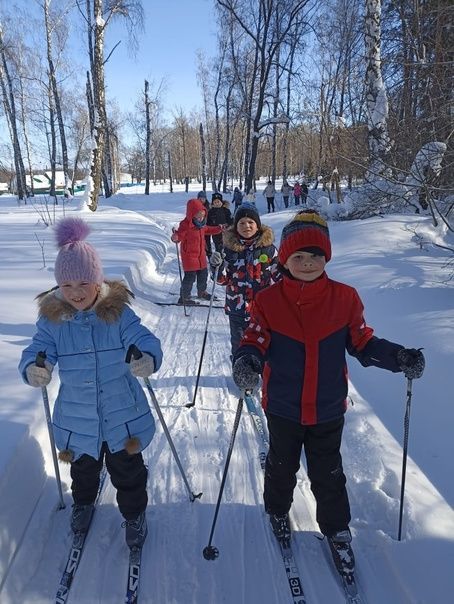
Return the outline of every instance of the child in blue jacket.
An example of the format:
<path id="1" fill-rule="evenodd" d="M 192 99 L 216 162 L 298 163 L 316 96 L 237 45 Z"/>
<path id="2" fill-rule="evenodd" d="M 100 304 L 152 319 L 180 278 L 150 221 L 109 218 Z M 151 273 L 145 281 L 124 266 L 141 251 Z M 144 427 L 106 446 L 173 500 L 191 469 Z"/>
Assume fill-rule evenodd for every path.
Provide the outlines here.
<path id="1" fill-rule="evenodd" d="M 125 521 L 127 543 L 129 547 L 141 546 L 147 534 L 145 511 L 147 504 L 147 472 L 141 452 L 150 444 L 155 431 L 155 424 L 146 397 L 137 377 L 148 377 L 161 366 L 162 358 L 160 342 L 141 322 L 130 306 L 133 295 L 120 281 L 104 281 L 101 262 L 97 252 L 85 239 L 91 229 L 82 219 L 66 217 L 57 224 L 56 233 L 59 250 L 55 265 L 56 287 L 38 296 L 39 316 L 33 341 L 23 352 L 19 367 L 23 380 L 32 387 L 44 387 L 50 382 L 54 366 L 58 363 L 60 385 L 53 412 L 53 429 L 60 460 L 71 463 L 73 506 L 71 526 L 75 533 L 82 533 L 88 530 L 99 485 L 100 472 L 105 461 L 112 483 L 117 490 L 117 502 Z M 128 349 L 134 343 L 143 353 L 142 357 L 127 364 L 125 358 Z M 36 356 L 41 350 L 46 356 L 45 367 L 36 366 Z"/>

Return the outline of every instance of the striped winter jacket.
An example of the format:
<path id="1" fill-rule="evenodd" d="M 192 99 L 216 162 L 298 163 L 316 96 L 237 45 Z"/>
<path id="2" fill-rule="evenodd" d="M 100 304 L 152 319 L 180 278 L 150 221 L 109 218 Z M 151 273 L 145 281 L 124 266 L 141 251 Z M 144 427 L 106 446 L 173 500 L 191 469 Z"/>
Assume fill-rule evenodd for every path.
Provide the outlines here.
<path id="1" fill-rule="evenodd" d="M 218 275 L 218 283 L 226 286 L 226 293 L 225 310 L 226 314 L 234 314 L 242 316 L 248 321 L 250 306 L 257 292 L 265 288 L 280 279 L 280 274 L 277 269 L 277 251 L 274 245 L 274 234 L 270 227 L 262 225 L 255 237 L 249 241 L 240 238 L 233 225 L 223 233 L 223 250 L 225 254 L 225 259 Z"/>
<path id="2" fill-rule="evenodd" d="M 135 442 L 139 450 L 145 449 L 151 441 L 155 431 L 155 424 L 144 392 L 138 380 L 131 373 L 125 358 L 129 345 L 134 344 L 142 351 L 153 356 L 156 370 L 161 366 L 162 358 L 160 342 L 141 322 L 129 305 L 132 295 L 121 282 L 104 282 L 95 305 L 88 311 L 77 311 L 59 295 L 58 287 L 39 296 L 39 318 L 37 322 L 37 330 L 32 342 L 23 352 L 19 369 L 26 383 L 26 367 L 35 361 L 38 351 L 45 351 L 49 362 L 59 366 L 60 385 L 53 412 L 53 427 L 57 449 L 66 452 L 71 460 L 75 460 L 85 453 L 98 460 L 103 440 L 113 453 L 124 449 L 128 442 Z"/>
<path id="3" fill-rule="evenodd" d="M 345 351 L 358 359 L 363 366 L 373 365 L 395 372 L 401 371 L 397 363 L 396 354 L 403 346 L 373 336 L 373 329 L 366 325 L 363 314 L 363 305 L 355 288 L 329 279 L 325 272 L 319 279 L 310 283 L 284 277 L 282 281 L 257 294 L 251 313 L 251 320 L 233 360 L 252 353 L 261 361 L 263 369 L 262 406 L 268 412 L 308 426 L 338 419 L 345 413 L 348 388 L 348 378 Z"/>

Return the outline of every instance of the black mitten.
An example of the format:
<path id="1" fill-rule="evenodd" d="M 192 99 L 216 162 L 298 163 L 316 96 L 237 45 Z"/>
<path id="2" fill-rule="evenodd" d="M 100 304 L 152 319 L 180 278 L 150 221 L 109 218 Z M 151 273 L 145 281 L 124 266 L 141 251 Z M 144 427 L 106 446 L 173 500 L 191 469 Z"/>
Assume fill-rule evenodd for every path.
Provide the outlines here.
<path id="1" fill-rule="evenodd" d="M 261 371 L 261 362 L 253 355 L 245 355 L 236 360 L 233 366 L 233 378 L 235 383 L 240 389 L 247 390 L 251 390 L 258 384 Z"/>
<path id="2" fill-rule="evenodd" d="M 420 349 L 407 349 L 405 348 L 398 351 L 397 356 L 397 361 L 402 371 L 407 379 L 416 379 L 421 377 L 424 371 L 425 365 L 425 359 L 423 354 Z"/>

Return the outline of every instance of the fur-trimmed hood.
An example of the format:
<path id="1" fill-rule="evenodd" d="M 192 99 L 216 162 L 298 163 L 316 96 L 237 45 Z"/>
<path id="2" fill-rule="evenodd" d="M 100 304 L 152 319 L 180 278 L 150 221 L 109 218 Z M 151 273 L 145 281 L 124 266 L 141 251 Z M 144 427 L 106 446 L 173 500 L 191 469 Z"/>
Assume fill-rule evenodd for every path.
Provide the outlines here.
<path id="1" fill-rule="evenodd" d="M 223 236 L 223 243 L 225 247 L 235 252 L 241 253 L 243 251 L 248 247 L 245 242 L 245 240 L 242 240 L 233 225 L 224 231 Z M 253 239 L 254 247 L 264 247 L 272 245 L 274 242 L 274 234 L 271 227 L 262 224 L 258 231 L 258 235 Z"/>
<path id="2" fill-rule="evenodd" d="M 125 305 L 130 304 L 135 295 L 120 281 L 104 281 L 101 286 L 98 296 L 91 310 L 95 312 L 98 318 L 108 323 L 115 323 L 120 317 Z M 42 293 L 37 296 L 39 311 L 39 316 L 45 318 L 54 323 L 60 323 L 64 321 L 71 320 L 79 311 L 63 299 L 59 286 Z"/>

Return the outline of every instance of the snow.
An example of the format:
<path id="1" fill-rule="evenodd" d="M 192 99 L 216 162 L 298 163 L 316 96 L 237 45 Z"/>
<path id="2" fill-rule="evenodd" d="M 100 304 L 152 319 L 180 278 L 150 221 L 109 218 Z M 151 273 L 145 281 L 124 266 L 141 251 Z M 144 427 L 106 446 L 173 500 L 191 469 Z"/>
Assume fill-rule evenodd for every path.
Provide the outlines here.
<path id="1" fill-rule="evenodd" d="M 179 281 L 175 246 L 170 240 L 171 230 L 183 217 L 187 196 L 182 192 L 145 194 L 139 185 L 108 200 L 101 199 L 97 212 L 83 212 L 93 229 L 89 239 L 99 251 L 108 277 L 123 277 L 136 295 L 135 308 L 147 326 L 161 339 L 165 363 L 151 381 L 192 491 L 204 491 L 201 499 L 191 503 L 161 426 L 144 456 L 149 467 L 148 537 L 144 549 L 140 602 L 175 604 L 284 604 L 292 601 L 282 562 L 267 523 L 262 504 L 263 479 L 259 461 L 260 442 L 245 409 L 240 422 L 213 540 L 221 555 L 216 561 L 205 561 L 201 552 L 207 544 L 238 403 L 238 393 L 231 378 L 228 322 L 222 309 L 212 309 L 196 405 L 191 411 L 183 406 L 192 399 L 206 322 L 207 308 L 191 309 L 187 319 L 180 307 L 159 307 L 152 302 L 175 299 Z M 348 410 L 342 450 L 350 497 L 358 581 L 368 604 L 434 604 L 447 602 L 454 589 L 454 523 L 453 438 L 454 412 L 451 377 L 454 342 L 453 280 L 449 280 L 446 251 L 432 246 L 419 246 L 413 235 L 416 229 L 452 247 L 452 233 L 431 227 L 430 218 L 412 215 L 390 215 L 361 221 L 329 222 L 334 254 L 327 268 L 329 276 L 357 287 L 365 304 L 367 321 L 379 335 L 408 346 L 423 347 L 427 362 L 424 377 L 413 384 L 402 542 L 397 541 L 406 386 L 403 376 L 361 366 L 353 359 L 349 360 L 351 405 Z M 53 602 L 69 546 L 70 486 L 68 466 L 60 466 L 67 509 L 57 512 L 58 496 L 40 391 L 23 385 L 16 369 L 21 352 L 33 334 L 36 317 L 35 295 L 54 285 L 53 268 L 56 253 L 52 228 L 46 228 L 32 205 L 17 206 L 16 198 L 0 196 L 0 277 L 2 285 L 0 332 L 0 601 L 4 604 L 43 604 Z M 127 553 L 114 491 L 109 482 L 103 493 L 68 602 L 84 604 L 120 602 L 125 592 Z M 291 515 L 294 532 L 294 547 L 309 603 L 334 604 L 344 601 L 325 543 L 318 541 L 314 502 L 303 466 L 299 474 Z M 277 240 L 294 207 L 261 218 L 275 230 Z M 81 212 L 80 195 L 64 205 L 66 215 Z M 56 397 L 56 375 L 48 388 L 51 402 Z M 35 236 L 44 242 L 45 265 Z M 259 198 L 256 205 L 263 214 L 266 201 Z"/>

